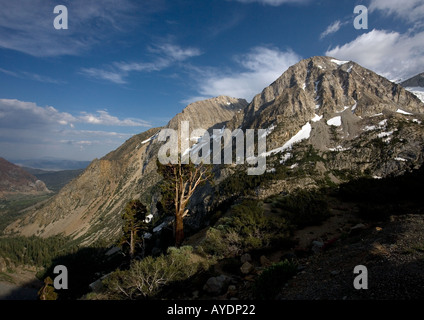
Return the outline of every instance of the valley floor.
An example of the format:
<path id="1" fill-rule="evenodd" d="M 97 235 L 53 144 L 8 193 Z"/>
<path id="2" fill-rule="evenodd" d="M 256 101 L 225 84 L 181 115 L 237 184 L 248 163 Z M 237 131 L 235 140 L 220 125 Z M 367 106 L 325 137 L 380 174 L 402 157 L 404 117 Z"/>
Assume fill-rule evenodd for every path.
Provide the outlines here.
<path id="1" fill-rule="evenodd" d="M 37 294 L 42 285 L 41 281 L 38 280 L 35 276 L 35 272 L 28 270 L 24 268 L 18 267 L 12 272 L 4 272 L 0 273 L 0 300 L 37 300 L 38 296 Z"/>

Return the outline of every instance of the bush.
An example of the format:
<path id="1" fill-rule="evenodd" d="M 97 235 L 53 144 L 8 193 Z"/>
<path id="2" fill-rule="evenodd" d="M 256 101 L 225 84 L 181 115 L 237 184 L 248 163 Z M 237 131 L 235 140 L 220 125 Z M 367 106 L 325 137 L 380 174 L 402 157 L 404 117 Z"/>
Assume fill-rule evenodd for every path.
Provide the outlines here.
<path id="1" fill-rule="evenodd" d="M 202 265 L 201 261 L 195 262 L 192 261 L 193 250 L 192 247 L 186 246 L 178 249 L 173 247 L 168 249 L 167 254 L 154 258 L 149 256 L 140 261 L 134 261 L 128 270 L 123 271 L 119 270 L 110 275 L 104 282 L 107 292 L 111 299 L 140 299 L 151 298 L 158 294 L 163 287 L 174 282 L 185 280 L 194 275 Z"/>
<path id="2" fill-rule="evenodd" d="M 254 292 L 257 298 L 265 300 L 274 299 L 281 289 L 286 282 L 297 273 L 297 264 L 288 260 L 283 261 L 272 265 L 264 270 L 260 275 L 255 282 L 254 287 Z"/>
<path id="3" fill-rule="evenodd" d="M 291 194 L 277 198 L 273 203 L 273 207 L 281 210 L 283 217 L 297 228 L 302 228 L 311 225 L 317 225 L 329 217 L 330 213 L 327 202 L 324 200 L 324 195 L 316 191 L 298 190 L 292 194 Z"/>
<path id="4" fill-rule="evenodd" d="M 209 229 L 202 244 L 203 251 L 209 254 L 221 257 L 233 257 L 247 251 L 254 249 L 268 248 L 272 246 L 280 244 L 291 235 L 285 219 L 277 215 L 272 215 L 266 216 L 260 202 L 253 200 L 245 200 L 241 204 L 231 207 L 231 216 L 220 219 L 220 225 Z"/>

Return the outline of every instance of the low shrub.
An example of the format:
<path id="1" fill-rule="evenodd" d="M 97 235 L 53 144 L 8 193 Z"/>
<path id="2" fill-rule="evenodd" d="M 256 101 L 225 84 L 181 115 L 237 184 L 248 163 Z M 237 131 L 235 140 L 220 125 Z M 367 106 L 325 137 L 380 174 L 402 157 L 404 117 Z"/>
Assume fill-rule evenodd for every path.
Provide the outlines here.
<path id="1" fill-rule="evenodd" d="M 257 299 L 267 300 L 274 299 L 279 292 L 282 288 L 285 283 L 297 273 L 297 263 L 288 260 L 284 260 L 284 261 L 274 264 L 264 270 L 258 277 L 255 282 L 254 287 L 254 292 Z"/>
<path id="2" fill-rule="evenodd" d="M 290 231 L 285 219 L 278 215 L 270 215 L 266 216 L 261 203 L 254 200 L 245 200 L 240 204 L 232 207 L 230 216 L 220 219 L 220 225 L 209 229 L 202 244 L 202 248 L 205 253 L 221 257 L 233 257 L 247 251 L 266 248 L 283 243 L 290 235 Z"/>
<path id="3" fill-rule="evenodd" d="M 142 299 L 151 298 L 158 294 L 164 286 L 168 285 L 174 282 L 186 280 L 199 271 L 199 269 L 205 267 L 201 261 L 193 261 L 193 249 L 189 246 L 178 248 L 173 247 L 169 248 L 166 255 L 162 255 L 156 258 L 149 256 L 140 261 L 133 261 L 129 270 L 117 270 L 103 281 L 110 299 Z"/>
<path id="4" fill-rule="evenodd" d="M 283 217 L 287 219 L 288 222 L 297 228 L 301 228 L 312 225 L 317 225 L 319 224 L 330 216 L 329 208 L 323 194 L 317 191 L 297 190 L 294 193 L 277 198 L 272 205 L 275 209 L 279 209 Z"/>

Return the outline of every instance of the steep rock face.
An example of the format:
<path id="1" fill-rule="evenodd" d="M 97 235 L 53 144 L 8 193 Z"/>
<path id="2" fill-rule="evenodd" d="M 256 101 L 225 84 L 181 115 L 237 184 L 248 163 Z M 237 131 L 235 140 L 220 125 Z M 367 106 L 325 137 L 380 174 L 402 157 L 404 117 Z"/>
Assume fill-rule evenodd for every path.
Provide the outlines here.
<path id="1" fill-rule="evenodd" d="M 151 203 L 150 209 L 154 214 L 156 210 L 155 204 L 158 194 L 154 189 L 160 178 L 156 171 L 156 161 L 158 150 L 161 144 L 157 142 L 156 137 L 161 128 L 154 128 L 133 137 L 116 150 L 99 159 L 94 160 L 82 174 L 63 188 L 58 194 L 40 207 L 36 208 L 23 219 L 16 221 L 5 230 L 9 233 L 16 233 L 28 236 L 34 234 L 45 237 L 60 234 L 68 235 L 86 244 L 92 243 L 99 239 L 112 239 L 118 235 L 121 230 L 121 212 L 127 201 L 136 198 L 142 198 L 144 203 Z M 177 129 L 181 121 L 189 121 L 191 129 L 201 128 L 208 129 L 214 126 L 224 123 L 233 117 L 236 112 L 248 104 L 245 100 L 222 96 L 191 104 L 168 123 L 167 127 Z"/>
<path id="2" fill-rule="evenodd" d="M 178 130 L 182 121 L 189 121 L 190 127 L 190 131 L 199 128 L 208 130 L 215 127 L 220 128 L 227 122 L 232 119 L 236 112 L 240 112 L 248 105 L 247 101 L 243 99 L 238 99 L 225 96 L 220 96 L 218 97 L 191 103 L 183 111 L 172 118 L 166 127 L 176 130 Z"/>
<path id="3" fill-rule="evenodd" d="M 282 192 L 289 192 L 297 188 L 314 188 L 325 183 L 340 183 L 351 177 L 367 176 L 378 178 L 390 175 L 398 175 L 421 166 L 424 161 L 424 104 L 414 95 L 402 87 L 351 61 L 342 61 L 329 57 L 315 57 L 301 61 L 291 67 L 279 78 L 255 97 L 243 111 L 227 123 L 227 127 L 231 129 L 240 128 L 267 129 L 267 176 L 264 183 L 259 183 L 253 193 L 260 199 Z M 205 188 L 197 193 L 191 204 L 192 216 L 191 221 L 195 227 L 205 219 L 207 209 L 231 196 L 238 194 L 227 194 L 210 199 L 210 190 Z M 220 177 L 224 184 L 231 182 L 231 176 L 237 174 L 243 176 L 246 168 L 233 167 L 220 171 Z M 283 177 L 279 176 L 273 177 L 273 172 L 282 171 L 289 172 Z"/>
<path id="4" fill-rule="evenodd" d="M 20 167 L 0 157 L 0 198 L 10 195 L 17 194 L 33 194 L 46 193 L 50 192 L 46 186 L 43 181 L 37 179 L 37 178 Z"/>
<path id="5" fill-rule="evenodd" d="M 256 95 L 250 105 L 246 108 L 244 117 L 241 126 L 245 128 L 267 128 L 278 123 L 285 129 L 280 138 L 289 138 L 301 128 L 304 124 L 313 119 L 316 115 L 323 116 L 323 120 L 329 120 L 332 116 L 345 110 L 351 108 L 354 119 L 358 120 L 362 117 L 366 117 L 381 113 L 383 110 L 395 112 L 401 107 L 407 112 L 418 113 L 424 112 L 422 102 L 402 87 L 353 62 L 336 60 L 330 57 L 314 57 L 309 59 L 303 60 L 288 69 L 284 74 L 268 87 L 263 90 L 261 94 Z M 271 150 L 273 147 L 273 141 L 269 141 Z"/>

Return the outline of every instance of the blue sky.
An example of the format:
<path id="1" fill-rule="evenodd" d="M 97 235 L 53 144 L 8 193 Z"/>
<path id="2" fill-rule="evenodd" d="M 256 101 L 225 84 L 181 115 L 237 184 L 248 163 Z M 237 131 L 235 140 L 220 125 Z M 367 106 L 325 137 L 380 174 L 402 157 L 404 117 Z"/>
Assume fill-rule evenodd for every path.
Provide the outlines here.
<path id="1" fill-rule="evenodd" d="M 344 60 L 353 60 L 392 80 L 404 79 L 424 71 L 424 0 L 368 0 L 364 1 L 334 0 L 98 0 L 0 0 L 0 156 L 10 159 L 38 158 L 47 156 L 77 160 L 90 160 L 101 157 L 116 148 L 133 135 L 151 128 L 164 125 L 190 102 L 220 95 L 227 95 L 248 100 L 272 82 L 290 66 L 305 58 L 318 55 L 328 55 Z M 64 5 L 68 10 L 68 29 L 56 30 L 52 24 L 57 15 L 52 12 L 56 5 Z M 365 5 L 368 10 L 368 29 L 355 29 L 353 23 L 356 16 L 353 11 L 356 5 Z"/>

